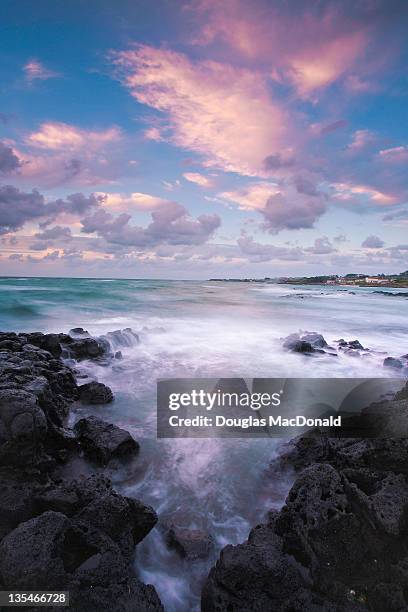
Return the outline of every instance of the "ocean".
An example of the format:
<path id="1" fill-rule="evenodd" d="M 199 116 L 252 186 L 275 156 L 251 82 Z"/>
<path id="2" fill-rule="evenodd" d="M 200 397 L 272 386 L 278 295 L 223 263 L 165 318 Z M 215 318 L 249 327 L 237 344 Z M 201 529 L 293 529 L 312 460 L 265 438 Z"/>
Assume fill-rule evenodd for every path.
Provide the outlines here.
<path id="1" fill-rule="evenodd" d="M 274 284 L 197 281 L 19 278 L 1 278 L 0 283 L 0 331 L 68 332 L 73 327 L 83 327 L 95 336 L 130 327 L 140 338 L 138 343 L 129 334 L 112 340 L 112 349 L 121 351 L 123 358 L 99 364 L 92 362 L 81 362 L 80 373 L 109 384 L 115 395 L 115 402 L 104 406 L 73 406 L 71 421 L 89 414 L 95 414 L 130 431 L 141 444 L 141 451 L 137 459 L 127 466 L 109 471 L 118 491 L 151 504 L 162 518 L 177 514 L 191 527 L 208 531 L 215 541 L 214 553 L 206 560 L 187 561 L 168 548 L 160 528 L 154 529 L 137 548 L 136 568 L 142 580 L 155 586 L 168 612 L 198 610 L 201 585 L 223 546 L 245 541 L 251 527 L 262 521 L 268 509 L 281 507 L 291 483 L 290 477 L 277 482 L 267 467 L 279 451 L 280 441 L 275 439 L 210 439 L 156 440 L 156 379 L 161 378 L 186 377 L 360 377 L 395 376 L 395 371 L 382 367 L 384 357 L 408 354 L 407 323 L 408 297 L 377 293 L 375 288 L 350 288 L 335 286 L 295 286 Z M 289 353 L 282 348 L 283 338 L 297 331 L 314 331 L 322 334 L 329 344 L 338 339 L 357 340 L 371 351 L 359 357 L 342 352 L 336 359 L 324 354 L 311 357 Z M 75 476 L 85 472 L 85 463 L 68 467 Z M 388 293 L 396 293 L 402 290 L 384 289 Z"/>

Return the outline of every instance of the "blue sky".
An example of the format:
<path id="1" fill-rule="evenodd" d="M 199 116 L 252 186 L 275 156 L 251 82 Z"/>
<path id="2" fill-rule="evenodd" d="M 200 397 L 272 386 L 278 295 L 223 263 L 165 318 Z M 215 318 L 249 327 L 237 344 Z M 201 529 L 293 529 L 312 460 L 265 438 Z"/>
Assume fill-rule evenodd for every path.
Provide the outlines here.
<path id="1" fill-rule="evenodd" d="M 370 0 L 351 2 L 270 2 L 259 0 L 123 2 L 0 2 L 0 274 L 180 278 L 206 278 L 210 276 L 264 276 L 356 272 L 396 272 L 408 269 L 408 205 L 407 43 L 408 6 L 405 2 Z"/>

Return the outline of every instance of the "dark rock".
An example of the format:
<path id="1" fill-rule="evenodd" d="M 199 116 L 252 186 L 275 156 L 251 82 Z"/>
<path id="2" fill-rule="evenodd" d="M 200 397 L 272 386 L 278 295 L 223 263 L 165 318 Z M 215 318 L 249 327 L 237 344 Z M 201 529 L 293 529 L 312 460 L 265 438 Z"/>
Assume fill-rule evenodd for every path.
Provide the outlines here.
<path id="1" fill-rule="evenodd" d="M 35 513 L 35 504 L 34 500 L 35 494 L 40 490 L 40 486 L 31 473 L 26 474 L 15 469 L 5 468 L 0 469 L 0 488 L 1 492 L 0 499 L 0 528 L 2 532 L 0 538 L 13 529 L 21 522 L 30 519 Z"/>
<path id="2" fill-rule="evenodd" d="M 59 357 L 62 351 L 61 346 L 61 341 L 65 336 L 62 334 L 51 334 L 33 333 L 31 334 L 27 334 L 27 339 L 29 343 L 50 352 L 53 356 Z"/>
<path id="3" fill-rule="evenodd" d="M 109 343 L 102 339 L 88 338 L 73 339 L 67 344 L 62 344 L 68 356 L 72 357 L 79 360 L 86 359 L 92 359 L 100 357 L 109 352 L 110 348 Z"/>
<path id="4" fill-rule="evenodd" d="M 227 546 L 222 550 L 219 561 L 211 571 L 202 591 L 201 612 L 223 612 L 227 611 L 248 612 L 276 612 L 280 611 L 295 612 L 340 612 L 339 608 L 317 593 L 310 591 L 310 581 L 304 569 L 291 555 L 285 553 L 282 539 L 265 524 L 253 530 L 247 543 L 236 546 Z M 343 611 L 359 610 L 359 608 L 345 605 Z"/>
<path id="5" fill-rule="evenodd" d="M 396 393 L 395 398 L 395 400 L 399 400 L 408 399 L 408 383 L 406 383 L 406 384 L 400 391 Z"/>
<path id="6" fill-rule="evenodd" d="M 352 340 L 354 341 L 350 341 L 347 343 L 349 348 L 355 349 L 364 350 L 364 348 L 361 343 L 357 340 Z"/>
<path id="7" fill-rule="evenodd" d="M 78 437 L 85 454 L 94 461 L 101 464 L 106 464 L 113 458 L 126 456 L 137 453 L 139 449 L 139 445 L 128 432 L 112 424 L 106 422 L 93 416 L 79 420 L 74 426 L 74 430 Z"/>
<path id="8" fill-rule="evenodd" d="M 85 404 L 104 404 L 112 402 L 114 398 L 113 394 L 110 388 L 102 383 L 98 382 L 91 382 L 80 386 L 78 389 L 81 402 Z"/>
<path id="9" fill-rule="evenodd" d="M 119 544 L 123 553 L 129 557 L 132 555 L 135 545 L 141 541 L 151 530 L 157 522 L 157 516 L 153 509 L 149 506 L 144 505 L 140 501 L 121 496 L 112 491 L 104 495 L 97 497 L 81 510 L 77 517 L 82 520 L 91 524 L 110 536 L 113 540 Z"/>
<path id="10" fill-rule="evenodd" d="M 64 532 L 69 528 L 69 520 L 62 513 L 48 512 L 40 516 L 23 523 L 3 539 L 0 548 L 0 572 L 6 587 L 17 589 L 56 589 L 67 582 L 66 572 L 62 558 L 56 554 L 63 539 Z"/>
<path id="11" fill-rule="evenodd" d="M 303 333 L 294 333 L 285 338 L 283 345 L 283 348 L 292 352 L 305 353 L 303 354 L 320 353 L 327 353 L 322 347 L 330 349 L 326 341 L 322 335 L 315 332 L 305 332 Z"/>
<path id="12" fill-rule="evenodd" d="M 352 350 L 355 351 L 359 350 L 364 351 L 368 351 L 368 349 L 363 347 L 359 340 L 357 340 L 347 341 L 342 338 L 339 340 L 335 342 L 338 344 L 339 349 L 347 349 L 348 351 Z"/>
<path id="13" fill-rule="evenodd" d="M 79 612 L 93 609 L 110 610 L 133 610 L 158 611 L 163 610 L 154 588 L 144 585 L 131 576 L 128 565 L 119 548 L 108 536 L 80 521 L 73 521 L 61 513 L 47 512 L 40 516 L 23 523 L 2 540 L 0 547 L 0 572 L 6 588 L 30 590 L 47 589 L 62 589 L 70 591 L 70 609 Z"/>
<path id="14" fill-rule="evenodd" d="M 313 348 L 311 344 L 308 342 L 299 340 L 291 344 L 290 349 L 294 352 L 305 353 L 309 353 L 313 352 Z"/>
<path id="15" fill-rule="evenodd" d="M 95 498 L 103 496 L 113 491 L 112 484 L 109 478 L 105 476 L 93 474 L 87 478 L 81 478 L 73 482 L 77 494 L 81 502 L 81 508 L 94 500 Z"/>
<path id="16" fill-rule="evenodd" d="M 19 389 L 2 389 L 0 393 L 0 464 L 20 465 L 29 464 L 37 459 L 41 451 L 43 442 L 47 432 L 47 422 L 44 413 L 38 404 L 35 395 Z"/>
<path id="17" fill-rule="evenodd" d="M 81 327 L 77 327 L 70 330 L 69 333 L 71 335 L 78 335 L 82 336 L 85 335 L 89 336 L 89 332 L 85 330 Z"/>
<path id="18" fill-rule="evenodd" d="M 70 609 L 73 612 L 88 612 L 92 610 L 115 612 L 165 612 L 156 591 L 152 585 L 145 585 L 134 577 L 130 577 L 106 588 L 102 586 L 93 586 L 87 590 L 81 589 L 75 593 L 75 608 L 71 604 L 74 598 L 70 595 Z"/>
<path id="19" fill-rule="evenodd" d="M 87 612 L 92 609 L 137 612 L 164 612 L 154 587 L 143 584 L 133 576 L 131 564 L 135 545 L 151 530 L 157 520 L 154 510 L 140 501 L 118 495 L 107 478 L 96 475 L 71 482 L 57 480 L 58 474 L 65 473 L 66 468 L 59 465 L 79 452 L 80 445 L 72 430 L 65 427 L 70 405 L 79 395 L 74 373 L 60 358 L 61 351 L 74 355 L 75 351 L 84 358 L 108 353 L 109 343 L 105 340 L 86 338 L 75 339 L 65 334 L 18 334 L 0 333 L 0 417 L 0 588 L 35 590 L 42 589 L 69 590 L 71 612 Z M 83 420 L 87 423 L 81 443 L 84 450 L 103 463 L 114 457 L 136 452 L 139 446 L 127 432 L 91 417 Z M 91 400 L 98 396 L 98 401 L 111 399 L 110 389 L 98 383 L 91 383 L 90 387 L 82 389 L 83 396 L 90 393 Z"/>
<path id="20" fill-rule="evenodd" d="M 74 486 L 57 485 L 51 484 L 40 493 L 37 494 L 34 501 L 37 508 L 40 513 L 49 510 L 62 513 L 68 516 L 72 516 L 80 507 L 80 500 Z"/>
<path id="21" fill-rule="evenodd" d="M 384 359 L 383 365 L 384 367 L 388 367 L 396 369 L 402 369 L 404 364 L 403 363 L 400 359 L 395 358 L 391 357 L 388 357 Z"/>
<path id="22" fill-rule="evenodd" d="M 315 348 L 324 348 L 328 346 L 327 342 L 321 334 L 314 332 L 306 332 L 306 333 L 302 335 L 301 339 L 304 341 L 308 342 Z"/>
<path id="23" fill-rule="evenodd" d="M 283 344 L 283 348 L 284 348 L 293 352 L 306 353 L 312 353 L 314 349 L 310 343 L 305 341 L 301 340 L 298 334 L 292 334 L 286 338 Z"/>
<path id="24" fill-rule="evenodd" d="M 191 560 L 208 557 L 214 545 L 211 535 L 200 529 L 192 529 L 180 527 L 175 524 L 168 529 L 166 536 L 166 540 L 169 547 L 176 549 L 181 556 Z"/>
<path id="25" fill-rule="evenodd" d="M 21 345 L 18 341 L 12 340 L 3 340 L 1 341 L 0 342 L 0 350 L 4 350 L 6 349 L 12 351 L 17 351 L 21 350 Z"/>

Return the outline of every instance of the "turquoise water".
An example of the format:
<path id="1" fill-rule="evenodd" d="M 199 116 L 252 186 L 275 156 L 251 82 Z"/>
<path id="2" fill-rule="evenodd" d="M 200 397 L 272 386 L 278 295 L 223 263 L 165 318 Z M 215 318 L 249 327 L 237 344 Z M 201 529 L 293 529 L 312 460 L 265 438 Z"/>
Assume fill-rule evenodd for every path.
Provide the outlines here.
<path id="1" fill-rule="evenodd" d="M 213 556 L 205 561 L 186 562 L 167 549 L 159 529 L 154 529 L 138 548 L 136 566 L 142 580 L 155 584 L 168 612 L 183 612 L 198 609 L 200 585 L 223 545 L 245 540 L 251 526 L 261 521 L 266 509 L 281 506 L 290 483 L 273 481 L 267 474 L 269 462 L 277 451 L 278 441 L 269 439 L 249 440 L 155 440 L 155 387 L 157 378 L 178 377 L 363 377 L 392 376 L 394 372 L 381 368 L 385 355 L 398 356 L 408 353 L 407 317 L 408 302 L 407 298 L 378 295 L 370 288 L 341 289 L 337 287 L 299 286 L 191 281 L 2 278 L 0 282 L 0 330 L 66 332 L 73 327 L 82 326 L 95 336 L 130 326 L 140 336 L 140 344 L 112 347 L 122 351 L 124 358 L 102 366 L 88 361 L 81 364 L 82 373 L 109 384 L 116 395 L 112 405 L 88 408 L 78 406 L 73 410 L 72 421 L 87 413 L 94 413 L 131 431 L 141 443 L 141 453 L 137 460 L 125 469 L 111 471 L 118 489 L 152 504 L 162 516 L 175 511 L 184 515 L 188 526 L 207 529 L 215 538 L 216 546 Z M 311 359 L 282 351 L 282 338 L 299 330 L 321 332 L 329 343 L 338 338 L 357 339 L 372 352 L 367 356 L 358 358 L 342 354 L 337 360 L 323 355 Z M 87 468 L 80 465 L 72 468 L 80 471 Z"/>

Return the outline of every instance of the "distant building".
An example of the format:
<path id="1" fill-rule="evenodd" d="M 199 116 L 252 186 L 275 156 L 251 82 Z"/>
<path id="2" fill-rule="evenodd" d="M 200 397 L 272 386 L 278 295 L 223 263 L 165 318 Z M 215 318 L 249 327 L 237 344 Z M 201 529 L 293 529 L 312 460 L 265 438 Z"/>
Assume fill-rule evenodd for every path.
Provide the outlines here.
<path id="1" fill-rule="evenodd" d="M 365 279 L 365 283 L 368 284 L 386 284 L 390 281 L 388 279 L 381 277 L 366 277 Z"/>

